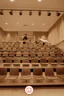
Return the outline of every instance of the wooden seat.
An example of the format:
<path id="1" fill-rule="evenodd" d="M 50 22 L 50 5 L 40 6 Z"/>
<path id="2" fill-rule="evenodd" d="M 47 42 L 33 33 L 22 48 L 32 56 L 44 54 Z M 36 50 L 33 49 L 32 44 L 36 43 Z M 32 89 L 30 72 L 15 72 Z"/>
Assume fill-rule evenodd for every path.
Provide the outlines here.
<path id="1" fill-rule="evenodd" d="M 0 80 L 4 80 L 7 75 L 7 69 L 5 68 L 0 68 Z"/>
<path id="2" fill-rule="evenodd" d="M 31 79 L 31 73 L 30 68 L 22 68 L 21 77 L 21 79 L 27 81 Z"/>
<path id="3" fill-rule="evenodd" d="M 57 80 L 58 79 L 54 74 L 53 68 L 47 68 L 46 67 L 45 72 L 46 79 L 51 80 Z"/>
<path id="4" fill-rule="evenodd" d="M 33 75 L 35 80 L 42 80 L 43 79 L 42 68 L 34 68 L 33 71 Z"/>
<path id="5" fill-rule="evenodd" d="M 17 68 L 10 68 L 10 73 L 7 79 L 17 80 L 16 79 L 18 78 L 19 74 L 19 69 Z"/>
<path id="6" fill-rule="evenodd" d="M 64 68 L 56 68 L 56 72 L 58 77 L 62 79 L 64 79 Z"/>

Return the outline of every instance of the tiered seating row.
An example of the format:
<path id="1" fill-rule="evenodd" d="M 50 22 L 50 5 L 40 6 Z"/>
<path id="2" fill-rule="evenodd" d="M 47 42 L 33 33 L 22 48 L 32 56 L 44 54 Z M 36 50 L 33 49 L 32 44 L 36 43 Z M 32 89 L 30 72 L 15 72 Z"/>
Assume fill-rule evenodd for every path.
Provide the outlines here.
<path id="1" fill-rule="evenodd" d="M 0 45 L 0 79 L 1 83 L 0 81 L 0 86 L 7 85 L 7 86 L 9 85 L 13 86 L 14 85 L 20 86 L 21 85 L 48 85 L 48 84 L 55 85 L 64 85 L 64 52 L 58 48 L 54 46 L 52 46 L 47 43 L 40 42 L 42 41 L 32 43 L 31 41 L 27 42 L 23 41 L 25 42 L 1 42 Z M 10 68 L 10 72 L 9 70 Z M 52 84 L 51 82 L 52 80 Z M 12 82 L 13 81 L 15 82 Z M 24 81 L 26 82 L 23 82 Z M 10 83 L 7 83 L 8 82 Z"/>
<path id="2" fill-rule="evenodd" d="M 4 87 L 6 85 L 10 86 L 14 85 L 19 86 L 23 85 L 24 82 L 24 85 L 29 85 L 27 84 L 32 85 L 50 85 L 48 84 L 53 85 L 54 84 L 55 85 L 59 85 L 57 84 L 61 85 L 64 85 L 64 68 L 56 68 L 56 72 L 54 72 L 53 68 L 45 68 L 45 70 L 44 72 L 42 68 L 33 68 L 33 71 L 31 72 L 30 68 L 22 68 L 22 70 L 21 70 L 18 68 L 10 68 L 10 71 L 7 71 L 7 68 L 0 68 L 0 80 L 1 82 L 0 83 L 2 87 L 4 83 Z"/>

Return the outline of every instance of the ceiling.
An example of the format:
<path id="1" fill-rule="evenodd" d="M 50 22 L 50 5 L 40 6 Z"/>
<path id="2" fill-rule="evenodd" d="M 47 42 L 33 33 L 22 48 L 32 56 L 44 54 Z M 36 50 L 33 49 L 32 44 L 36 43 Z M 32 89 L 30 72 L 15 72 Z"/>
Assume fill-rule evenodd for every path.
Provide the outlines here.
<path id="1" fill-rule="evenodd" d="M 41 12 L 41 16 L 38 15 L 38 11 L 32 11 L 32 15 L 30 17 L 29 12 L 30 11 L 22 11 L 22 15 L 20 17 L 19 12 L 20 11 L 13 11 L 13 15 L 12 17 L 9 13 L 9 10 L 4 10 L 3 13 L 4 11 L 4 15 L 0 15 L 0 27 L 2 27 L 4 31 L 40 31 L 44 32 L 42 31 L 46 32 L 55 24 L 58 19 L 62 16 L 63 12 L 60 13 L 62 14 L 58 17 L 56 16 L 56 12 L 53 12 L 51 11 L 51 16 L 47 16 L 47 11 L 43 11 Z M 43 0 L 40 2 L 39 2 L 36 0 L 15 0 L 14 2 L 10 2 L 10 0 L 0 0 L 0 9 L 22 9 L 35 10 L 57 10 L 64 11 L 64 0 Z"/>

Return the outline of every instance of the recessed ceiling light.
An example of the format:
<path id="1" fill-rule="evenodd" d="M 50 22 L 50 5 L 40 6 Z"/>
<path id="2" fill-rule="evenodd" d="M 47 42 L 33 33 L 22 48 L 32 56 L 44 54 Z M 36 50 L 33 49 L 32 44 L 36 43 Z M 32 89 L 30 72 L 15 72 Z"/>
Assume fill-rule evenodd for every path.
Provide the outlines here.
<path id="1" fill-rule="evenodd" d="M 43 0 L 38 0 L 38 2 L 41 2 Z"/>
<path id="2" fill-rule="evenodd" d="M 14 2 L 16 0 L 11 0 L 9 1 Z"/>
<path id="3" fill-rule="evenodd" d="M 7 21 L 5 24 L 8 25 Z"/>
<path id="4" fill-rule="evenodd" d="M 31 24 L 34 25 L 34 23 Z"/>
<path id="5" fill-rule="evenodd" d="M 43 23 L 42 25 L 44 26 L 46 24 Z"/>
<path id="6" fill-rule="evenodd" d="M 17 21 L 17 26 L 19 24 Z"/>

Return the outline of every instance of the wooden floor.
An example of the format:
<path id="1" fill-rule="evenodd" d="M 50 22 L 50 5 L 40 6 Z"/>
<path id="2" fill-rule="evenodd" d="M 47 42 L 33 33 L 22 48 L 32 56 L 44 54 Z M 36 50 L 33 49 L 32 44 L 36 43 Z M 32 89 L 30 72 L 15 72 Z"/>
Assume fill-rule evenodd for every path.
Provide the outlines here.
<path id="1" fill-rule="evenodd" d="M 34 87 L 34 90 L 32 94 L 30 95 L 33 96 L 64 96 L 64 87 Z M 25 87 L 21 87 L 19 88 L 17 87 L 13 88 L 9 88 L 11 87 L 7 88 L 6 87 L 4 88 L 5 87 L 1 88 L 0 86 L 0 96 L 28 96 L 25 92 Z"/>

